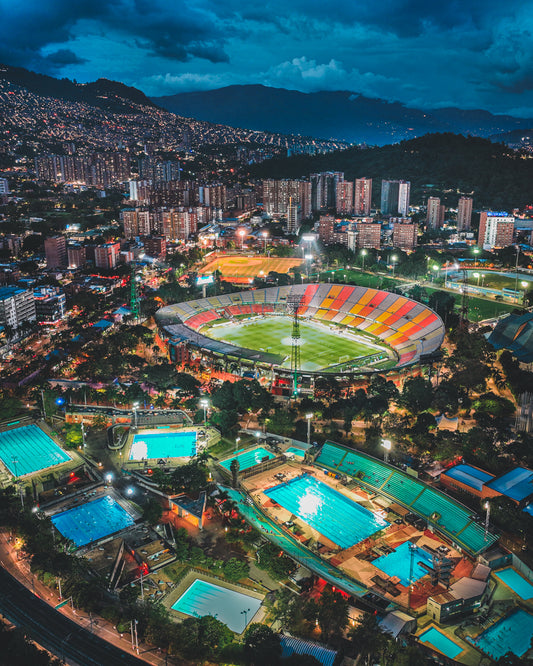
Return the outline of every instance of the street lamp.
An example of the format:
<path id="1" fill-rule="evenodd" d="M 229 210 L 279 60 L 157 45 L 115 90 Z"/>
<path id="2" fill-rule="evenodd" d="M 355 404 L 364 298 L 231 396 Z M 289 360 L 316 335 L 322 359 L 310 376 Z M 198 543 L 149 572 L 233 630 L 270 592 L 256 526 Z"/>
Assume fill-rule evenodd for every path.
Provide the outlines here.
<path id="1" fill-rule="evenodd" d="M 241 251 L 245 250 L 244 249 L 244 238 L 246 235 L 246 230 L 244 229 L 240 229 L 238 232 L 238 234 L 241 238 Z"/>
<path id="2" fill-rule="evenodd" d="M 251 609 L 241 610 L 241 615 L 244 615 L 245 617 L 245 629 L 248 624 L 247 618 L 247 614 L 251 611 L 249 610 Z"/>
<path id="3" fill-rule="evenodd" d="M 111 472 L 109 472 L 105 474 L 105 478 L 106 484 L 110 484 L 112 482 L 113 476 Z"/>
<path id="4" fill-rule="evenodd" d="M 488 538 L 489 525 L 490 517 L 490 504 L 487 500 L 484 505 L 485 511 L 486 509 L 485 524 L 485 532 L 484 536 L 485 542 Z"/>
<path id="5" fill-rule="evenodd" d="M 134 420 L 134 426 L 136 430 L 137 428 L 138 423 L 137 418 L 137 411 L 140 405 L 140 403 L 138 402 L 134 402 L 132 406 L 133 406 Z"/>
<path id="6" fill-rule="evenodd" d="M 384 449 L 384 462 L 387 463 L 389 462 L 389 458 L 390 452 L 392 445 L 391 441 L 387 439 L 383 439 L 382 442 L 382 446 Z"/>
<path id="7" fill-rule="evenodd" d="M 392 255 L 391 257 L 392 269 L 393 273 L 393 277 L 394 279 L 395 272 L 395 268 L 396 262 L 398 258 L 397 255 Z"/>
<path id="8" fill-rule="evenodd" d="M 238 444 L 241 440 L 240 436 L 239 438 L 238 436 L 235 440 L 235 450 L 236 452 L 238 448 Z"/>
<path id="9" fill-rule="evenodd" d="M 528 282 L 526 281 L 521 281 L 521 285 L 523 289 L 522 303 L 526 302 L 525 301 L 526 288 L 528 287 Z"/>
<path id="10" fill-rule="evenodd" d="M 200 400 L 200 406 L 203 408 L 204 412 L 204 425 L 206 425 L 207 417 L 207 410 L 209 406 L 209 402 L 207 399 L 204 399 Z"/>
<path id="11" fill-rule="evenodd" d="M 307 420 L 307 445 L 310 446 L 311 434 L 311 420 L 313 416 L 313 413 L 308 413 L 304 416 Z"/>
<path id="12" fill-rule="evenodd" d="M 481 275 L 477 272 L 475 272 L 474 274 L 473 272 L 473 277 L 476 278 L 477 278 L 477 285 L 479 288 L 479 283 Z"/>
<path id="13" fill-rule="evenodd" d="M 365 258 L 368 253 L 366 249 L 362 249 L 360 253 L 362 257 L 362 270 L 364 273 L 365 262 Z"/>
<path id="14" fill-rule="evenodd" d="M 432 269 L 435 273 L 434 274 L 436 278 L 436 272 L 440 271 L 439 270 L 439 266 L 433 264 Z M 433 274 L 432 275 L 432 282 L 434 281 Z"/>
<path id="15" fill-rule="evenodd" d="M 261 234 L 264 240 L 264 253 L 266 256 L 266 246 L 268 235 L 269 235 L 267 231 L 263 231 Z"/>
<path id="16" fill-rule="evenodd" d="M 309 281 L 310 267 L 311 263 L 313 259 L 313 255 L 311 254 L 305 254 L 304 257 L 306 262 L 307 270 L 307 275 Z"/>
<path id="17" fill-rule="evenodd" d="M 480 252 L 481 251 L 479 247 L 475 247 L 473 248 L 474 260 L 474 265 L 476 268 L 477 264 L 477 256 Z"/>

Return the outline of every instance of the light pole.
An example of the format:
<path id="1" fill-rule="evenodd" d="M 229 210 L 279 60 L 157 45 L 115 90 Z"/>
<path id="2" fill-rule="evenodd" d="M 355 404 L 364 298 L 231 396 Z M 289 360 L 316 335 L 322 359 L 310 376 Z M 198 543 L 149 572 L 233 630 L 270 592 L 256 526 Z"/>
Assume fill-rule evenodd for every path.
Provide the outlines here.
<path id="1" fill-rule="evenodd" d="M 209 402 L 207 399 L 204 399 L 200 400 L 200 406 L 203 408 L 204 412 L 204 426 L 206 425 L 207 417 L 207 410 L 209 406 Z"/>
<path id="2" fill-rule="evenodd" d="M 306 413 L 305 417 L 307 421 L 307 445 L 310 446 L 311 434 L 311 420 L 313 416 L 313 413 Z"/>
<path id="3" fill-rule="evenodd" d="M 392 449 L 392 444 L 390 440 L 384 439 L 382 441 L 382 446 L 384 449 L 384 462 L 387 463 L 389 462 L 389 458 L 391 447 Z"/>
<path id="4" fill-rule="evenodd" d="M 397 259 L 398 259 L 397 255 L 393 255 L 391 256 L 392 270 L 392 275 L 394 279 L 395 271 L 395 267 Z"/>
<path id="5" fill-rule="evenodd" d="M 241 615 L 244 615 L 245 617 L 245 626 L 244 628 L 246 629 L 248 623 L 247 619 L 247 615 L 250 611 L 250 609 L 246 609 L 241 611 Z"/>
<path id="6" fill-rule="evenodd" d="M 526 289 L 528 285 L 528 282 L 526 281 L 521 281 L 521 285 L 523 289 L 522 302 L 523 305 L 525 303 L 525 299 Z"/>
<path id="7" fill-rule="evenodd" d="M 474 274 L 473 272 L 473 277 L 476 278 L 477 278 L 477 285 L 479 288 L 479 284 L 480 278 L 481 277 L 479 272 L 475 272 Z"/>
<path id="8" fill-rule="evenodd" d="M 140 405 L 140 403 L 139 402 L 135 402 L 133 403 L 134 421 L 134 426 L 136 430 L 137 428 L 138 423 L 137 418 L 137 411 Z"/>
<path id="9" fill-rule="evenodd" d="M 310 269 L 310 266 L 313 259 L 313 255 L 311 254 L 305 254 L 304 257 L 306 262 L 307 272 L 307 276 L 309 282 Z"/>
<path id="10" fill-rule="evenodd" d="M 46 411 L 45 404 L 44 391 L 42 390 L 40 391 L 42 400 L 43 415 L 43 419 L 46 420 Z"/>
<path id="11" fill-rule="evenodd" d="M 477 265 L 477 256 L 480 252 L 480 248 L 478 247 L 474 247 L 473 251 L 474 257 L 474 267 L 478 266 Z"/>
<path id="12" fill-rule="evenodd" d="M 366 256 L 368 253 L 366 249 L 362 249 L 360 253 L 362 257 L 362 270 L 364 273 L 365 261 Z"/>
<path id="13" fill-rule="evenodd" d="M 238 436 L 235 440 L 235 450 L 236 452 L 238 448 L 238 444 L 241 440 L 240 436 L 239 438 Z"/>
<path id="14" fill-rule="evenodd" d="M 244 229 L 240 229 L 238 233 L 241 238 L 241 251 L 245 250 L 244 249 L 244 238 L 246 234 L 246 232 Z"/>
<path id="15" fill-rule="evenodd" d="M 268 232 L 264 231 L 263 230 L 262 234 L 261 234 L 264 240 L 264 253 L 266 256 L 266 247 L 268 235 L 269 235 Z"/>
<path id="16" fill-rule="evenodd" d="M 431 281 L 434 282 L 434 276 L 433 278 L 434 274 L 436 278 L 436 272 L 440 271 L 439 270 L 439 266 L 435 265 L 433 265 L 432 268 L 434 272 L 432 275 Z"/>
<path id="17" fill-rule="evenodd" d="M 485 511 L 486 509 L 485 523 L 485 527 L 484 540 L 487 541 L 488 537 L 489 526 L 490 518 L 490 504 L 487 500 L 484 505 Z"/>

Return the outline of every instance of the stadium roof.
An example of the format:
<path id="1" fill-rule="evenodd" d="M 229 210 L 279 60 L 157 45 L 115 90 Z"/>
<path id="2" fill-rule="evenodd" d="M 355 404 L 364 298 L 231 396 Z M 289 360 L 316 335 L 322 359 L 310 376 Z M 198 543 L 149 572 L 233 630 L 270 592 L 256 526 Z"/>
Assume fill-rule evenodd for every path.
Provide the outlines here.
<path id="1" fill-rule="evenodd" d="M 533 471 L 522 467 L 518 467 L 486 484 L 493 490 L 518 502 L 522 501 L 533 494 Z"/>
<path id="2" fill-rule="evenodd" d="M 488 340 L 496 350 L 506 349 L 512 352 L 517 359 L 525 363 L 529 363 L 533 362 L 533 312 L 520 315 L 510 315 L 501 320 L 496 326 L 494 330 L 489 337 Z"/>

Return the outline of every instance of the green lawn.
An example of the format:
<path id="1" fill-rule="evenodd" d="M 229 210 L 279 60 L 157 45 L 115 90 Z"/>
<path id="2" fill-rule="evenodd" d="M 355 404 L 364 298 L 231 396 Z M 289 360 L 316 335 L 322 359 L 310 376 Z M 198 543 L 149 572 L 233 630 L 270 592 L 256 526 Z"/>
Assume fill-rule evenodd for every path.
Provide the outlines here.
<path id="1" fill-rule="evenodd" d="M 339 337 L 339 331 L 325 331 L 301 320 L 300 325 L 301 346 L 300 351 L 301 370 L 315 371 L 360 357 L 387 353 L 387 347 L 381 346 L 379 350 L 369 344 Z M 280 355 L 286 357 L 281 367 L 290 367 L 292 321 L 291 317 L 269 317 L 265 319 L 255 319 L 248 323 L 240 323 L 210 328 L 207 334 L 211 337 L 239 346 Z"/>

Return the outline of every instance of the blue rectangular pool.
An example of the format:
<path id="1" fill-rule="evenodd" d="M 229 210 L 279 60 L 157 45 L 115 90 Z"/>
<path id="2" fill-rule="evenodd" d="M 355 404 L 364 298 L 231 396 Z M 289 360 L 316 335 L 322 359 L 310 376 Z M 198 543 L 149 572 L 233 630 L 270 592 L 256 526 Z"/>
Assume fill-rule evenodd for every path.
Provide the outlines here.
<path id="1" fill-rule="evenodd" d="M 70 456 L 64 451 L 42 430 L 37 426 L 32 424 L 0 433 L 0 458 L 11 474 L 16 477 L 27 475 L 71 460 Z"/>
<path id="2" fill-rule="evenodd" d="M 419 640 L 433 647 L 446 656 L 453 659 L 463 651 L 464 649 L 441 632 L 435 628 L 432 627 L 418 636 Z"/>
<path id="3" fill-rule="evenodd" d="M 409 586 L 410 560 L 410 556 L 409 542 L 404 542 L 391 553 L 380 557 L 371 563 L 385 573 L 391 576 L 396 576 L 400 578 L 401 584 L 407 587 Z M 411 582 L 415 582 L 428 573 L 427 569 L 422 566 L 422 563 L 432 567 L 432 558 L 430 554 L 422 549 L 415 546 L 413 557 L 413 572 Z"/>
<path id="4" fill-rule="evenodd" d="M 200 617 L 211 615 L 227 625 L 229 629 L 238 634 L 243 632 L 256 614 L 262 603 L 260 599 L 201 580 L 197 578 L 192 584 L 179 598 L 172 606 L 172 609 L 191 616 Z"/>
<path id="5" fill-rule="evenodd" d="M 495 660 L 510 652 L 519 657 L 523 656 L 529 649 L 533 635 L 533 616 L 524 610 L 518 609 L 497 622 L 486 630 L 471 642 L 476 645 Z"/>
<path id="6" fill-rule="evenodd" d="M 80 547 L 119 531 L 124 528 L 134 524 L 133 518 L 111 497 L 106 495 L 100 498 L 54 515 L 50 518 L 54 525 L 63 536 L 73 541 L 76 546 Z"/>
<path id="7" fill-rule="evenodd" d="M 376 516 L 360 505 L 332 488 L 309 475 L 305 474 L 292 480 L 264 491 L 266 495 L 336 544 L 345 549 L 363 540 L 378 531 L 386 527 L 390 524 L 380 517 Z"/>
<path id="8" fill-rule="evenodd" d="M 301 448 L 295 447 L 289 447 L 287 450 L 288 453 L 292 453 L 296 456 L 304 458 L 303 457 L 305 456 L 306 450 Z"/>
<path id="9" fill-rule="evenodd" d="M 196 431 L 188 431 L 184 432 L 168 432 L 142 433 L 136 434 L 133 438 L 133 442 L 130 451 L 129 460 L 159 459 L 183 457 L 193 457 L 196 453 L 196 447 L 197 435 Z"/>
<path id="10" fill-rule="evenodd" d="M 266 458 L 268 460 L 273 459 L 275 455 L 263 447 L 258 447 L 253 449 L 245 450 L 238 452 L 231 458 L 221 461 L 220 465 L 230 471 L 231 463 L 236 458 L 239 462 L 240 470 L 243 471 L 260 463 Z"/>
<path id="11" fill-rule="evenodd" d="M 510 567 L 497 571 L 497 573 L 493 574 L 509 587 L 519 596 L 524 600 L 533 598 L 533 585 L 520 575 L 520 574 Z"/>

